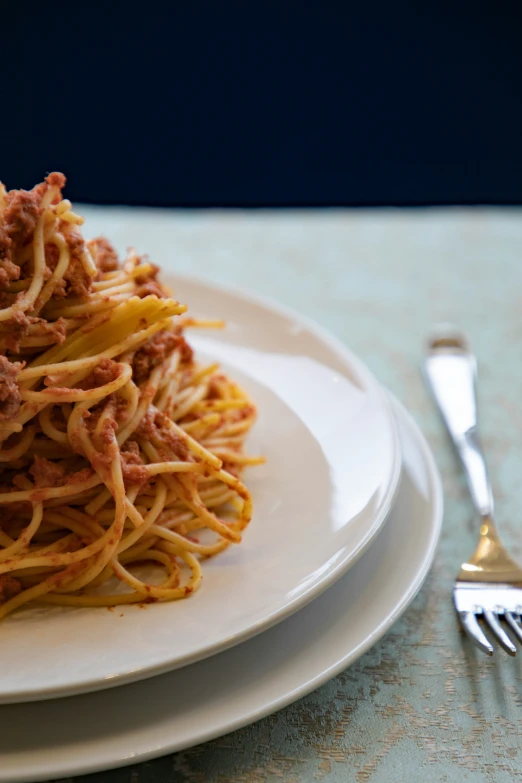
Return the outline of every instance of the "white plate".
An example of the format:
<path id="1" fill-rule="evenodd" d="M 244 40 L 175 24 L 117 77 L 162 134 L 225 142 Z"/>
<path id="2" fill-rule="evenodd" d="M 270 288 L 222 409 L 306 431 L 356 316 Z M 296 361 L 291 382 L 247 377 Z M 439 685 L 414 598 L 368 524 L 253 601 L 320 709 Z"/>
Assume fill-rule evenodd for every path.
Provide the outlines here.
<path id="1" fill-rule="evenodd" d="M 377 533 L 391 506 L 400 474 L 400 452 L 395 424 L 387 399 L 367 369 L 344 346 L 296 314 L 255 299 L 201 282 L 179 280 L 173 284 L 181 301 L 189 302 L 191 314 L 213 318 L 223 316 L 229 324 L 227 330 L 190 334 L 199 355 L 218 361 L 245 386 L 259 406 L 259 421 L 251 438 L 249 451 L 267 454 L 267 465 L 249 472 L 246 480 L 253 493 L 255 516 L 241 544 L 204 563 L 202 588 L 188 600 L 147 606 L 144 612 L 134 605 L 114 610 L 47 607 L 22 610 L 0 624 L 0 703 L 58 697 L 111 687 L 161 673 L 217 653 L 256 634 L 292 614 L 336 581 L 356 560 Z"/>
<path id="2" fill-rule="evenodd" d="M 246 725 L 306 695 L 355 661 L 391 627 L 415 596 L 430 568 L 441 528 L 442 494 L 439 476 L 425 440 L 409 415 L 397 404 L 403 447 L 403 473 L 397 499 L 384 527 L 360 561 L 330 590 L 296 615 L 247 643 L 179 671 L 108 692 L 46 702 L 0 707 L 0 783 L 16 783 L 82 774 L 141 761 L 192 746 Z"/>

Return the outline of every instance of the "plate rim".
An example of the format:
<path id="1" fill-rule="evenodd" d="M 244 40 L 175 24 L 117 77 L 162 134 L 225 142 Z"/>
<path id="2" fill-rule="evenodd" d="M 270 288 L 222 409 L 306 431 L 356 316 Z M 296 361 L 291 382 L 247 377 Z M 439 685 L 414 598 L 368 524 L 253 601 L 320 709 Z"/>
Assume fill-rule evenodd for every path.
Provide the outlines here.
<path id="1" fill-rule="evenodd" d="M 57 775 L 61 777 L 89 774 L 124 767 L 188 749 L 249 725 L 285 707 L 312 692 L 352 664 L 377 642 L 387 632 L 406 610 L 417 594 L 430 571 L 442 529 L 444 499 L 441 478 L 428 442 L 410 413 L 390 394 L 392 405 L 401 427 L 407 427 L 421 450 L 429 478 L 431 495 L 429 532 L 413 578 L 394 607 L 369 635 L 358 645 L 310 680 L 303 674 L 304 684 L 299 688 L 295 688 L 259 708 L 243 714 L 238 718 L 224 722 L 220 727 L 208 730 L 186 742 L 177 743 L 173 741 L 157 746 L 148 751 L 130 752 L 125 758 L 119 758 L 112 763 L 97 763 L 90 757 L 85 764 L 67 762 L 60 767 L 48 768 L 35 776 L 35 772 L 15 774 L 9 770 L 9 778 L 3 777 L 0 764 L 0 783 L 32 783 L 45 780 Z M 67 751 L 62 749 L 63 756 L 68 756 Z"/>
<path id="2" fill-rule="evenodd" d="M 85 679 L 78 684 L 71 684 L 36 687 L 9 693 L 0 693 L 0 706 L 13 704 L 56 699 L 110 689 L 164 674 L 192 664 L 232 648 L 252 638 L 285 620 L 319 597 L 353 567 L 368 548 L 383 526 L 397 496 L 402 468 L 402 457 L 398 427 L 389 396 L 380 385 L 371 370 L 351 349 L 325 327 L 295 309 L 265 296 L 200 275 L 179 275 L 168 263 L 161 266 L 165 277 L 171 279 L 175 297 L 179 286 L 190 285 L 233 297 L 247 304 L 251 304 L 306 328 L 335 353 L 364 386 L 365 390 L 373 395 L 383 407 L 392 438 L 393 448 L 393 464 L 381 506 L 356 547 L 325 574 L 285 604 L 241 631 L 180 657 L 125 670 L 108 678 Z"/>

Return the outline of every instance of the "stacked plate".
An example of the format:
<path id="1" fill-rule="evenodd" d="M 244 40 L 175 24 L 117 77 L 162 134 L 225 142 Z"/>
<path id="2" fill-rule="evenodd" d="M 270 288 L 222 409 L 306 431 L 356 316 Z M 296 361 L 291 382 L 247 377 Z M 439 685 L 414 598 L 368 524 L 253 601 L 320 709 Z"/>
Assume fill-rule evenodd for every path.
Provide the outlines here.
<path id="1" fill-rule="evenodd" d="M 189 303 L 191 313 L 208 318 L 224 317 L 229 327 L 221 333 L 190 338 L 200 357 L 219 361 L 246 389 L 257 403 L 260 417 L 250 441 L 250 451 L 266 454 L 267 463 L 246 476 L 254 497 L 255 515 L 242 543 L 205 563 L 203 587 L 187 601 L 110 610 L 43 607 L 19 612 L 0 625 L 0 782 L 33 781 L 85 773 L 137 762 L 200 743 L 254 721 L 305 695 L 357 659 L 386 632 L 415 596 L 430 567 L 440 531 L 442 500 L 439 478 L 426 442 L 406 411 L 382 389 L 362 363 L 339 342 L 291 311 L 202 282 L 177 279 L 170 281 L 179 299 Z"/>

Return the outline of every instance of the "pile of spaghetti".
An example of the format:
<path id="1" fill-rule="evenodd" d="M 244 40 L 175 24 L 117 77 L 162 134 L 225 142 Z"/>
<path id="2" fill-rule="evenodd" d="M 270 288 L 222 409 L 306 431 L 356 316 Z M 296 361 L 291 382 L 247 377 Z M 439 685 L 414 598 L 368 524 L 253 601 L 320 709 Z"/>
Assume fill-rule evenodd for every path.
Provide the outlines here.
<path id="1" fill-rule="evenodd" d="M 0 183 L 0 619 L 27 602 L 76 606 L 108 606 L 184 598 L 198 588 L 201 580 L 201 560 L 238 541 L 252 514 L 251 496 L 239 477 L 244 466 L 263 461 L 243 455 L 243 441 L 255 418 L 255 407 L 245 393 L 214 366 L 199 367 L 183 335 L 183 327 L 213 325 L 182 317 L 185 310 L 157 280 L 158 268 L 131 250 L 122 264 L 105 238 L 85 242 L 79 230 L 83 220 L 60 195 L 66 180 L 55 172 L 31 191 L 6 191 Z M 160 568 L 161 580 L 138 578 L 136 565 L 151 563 Z"/>

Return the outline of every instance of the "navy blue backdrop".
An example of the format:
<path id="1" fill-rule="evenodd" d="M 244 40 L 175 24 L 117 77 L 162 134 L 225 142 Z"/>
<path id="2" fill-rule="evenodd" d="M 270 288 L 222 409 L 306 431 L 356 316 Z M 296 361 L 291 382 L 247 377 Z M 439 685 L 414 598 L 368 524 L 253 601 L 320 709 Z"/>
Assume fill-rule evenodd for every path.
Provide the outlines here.
<path id="1" fill-rule="evenodd" d="M 83 201 L 196 206 L 221 205 L 349 205 L 522 202 L 522 5 L 519 0 L 457 0 L 353 3 L 330 0 L 305 0 L 146 2 L 134 10 L 132 4 L 84 2 L 6 2 L 1 9 L 2 80 L 0 177 L 8 187 L 29 187 L 51 169 L 63 170 L 69 178 L 68 197 Z"/>

